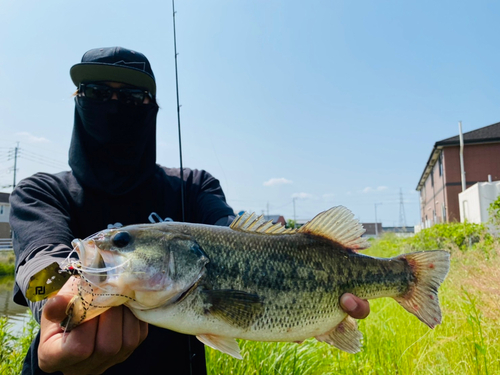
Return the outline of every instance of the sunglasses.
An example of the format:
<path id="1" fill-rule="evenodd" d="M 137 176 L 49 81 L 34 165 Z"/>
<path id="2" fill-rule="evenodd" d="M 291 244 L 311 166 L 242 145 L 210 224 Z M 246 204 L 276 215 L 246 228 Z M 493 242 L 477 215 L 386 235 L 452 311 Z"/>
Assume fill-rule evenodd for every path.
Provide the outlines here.
<path id="1" fill-rule="evenodd" d="M 122 102 L 129 105 L 143 105 L 146 97 L 149 97 L 150 102 L 154 102 L 154 97 L 149 91 L 137 88 L 113 88 L 103 84 L 85 83 L 79 83 L 78 96 L 82 96 L 95 101 L 100 101 L 102 102 L 110 100 L 115 93 L 117 98 L 117 99 Z"/>

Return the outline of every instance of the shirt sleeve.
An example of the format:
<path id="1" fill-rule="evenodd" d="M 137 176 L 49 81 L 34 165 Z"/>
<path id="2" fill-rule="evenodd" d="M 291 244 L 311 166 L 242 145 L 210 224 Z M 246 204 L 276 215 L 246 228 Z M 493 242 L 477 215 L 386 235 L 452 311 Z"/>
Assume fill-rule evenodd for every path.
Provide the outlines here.
<path id="1" fill-rule="evenodd" d="M 31 276 L 53 263 L 62 261 L 73 250 L 69 247 L 61 244 L 48 244 L 33 251 L 18 269 L 16 273 L 16 285 L 17 289 L 14 297 L 14 301 L 19 304 L 29 306 L 36 321 L 40 323 L 41 312 L 42 308 L 46 301 L 32 302 L 27 299 L 25 295 Z"/>
<path id="2" fill-rule="evenodd" d="M 234 213 L 231 207 L 227 204 L 225 196 L 220 184 L 220 182 L 209 173 L 205 171 L 193 170 L 193 184 L 196 188 L 197 192 L 196 197 L 196 201 L 193 209 L 196 222 L 207 224 L 214 224 L 223 218 L 234 217 Z M 223 225 L 227 224 L 228 218 Z"/>
<path id="3" fill-rule="evenodd" d="M 10 200 L 11 207 L 10 216 L 10 223 L 13 234 L 13 246 L 16 257 L 16 282 L 14 288 L 14 301 L 19 304 L 28 305 L 28 301 L 24 297 L 29 280 L 32 275 L 51 263 L 65 258 L 69 253 L 71 241 L 73 237 L 69 225 L 69 204 L 67 198 L 56 182 L 47 174 L 37 174 L 31 178 L 21 181 L 11 195 Z"/>

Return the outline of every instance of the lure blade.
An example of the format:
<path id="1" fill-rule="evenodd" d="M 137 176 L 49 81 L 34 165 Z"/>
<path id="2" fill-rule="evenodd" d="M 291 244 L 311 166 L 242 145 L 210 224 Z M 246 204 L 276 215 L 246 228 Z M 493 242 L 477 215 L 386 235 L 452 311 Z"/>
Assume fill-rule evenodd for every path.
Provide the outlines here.
<path id="1" fill-rule="evenodd" d="M 36 302 L 41 301 L 53 295 L 61 289 L 62 287 L 71 276 L 69 272 L 62 270 L 57 262 L 54 262 L 31 277 L 26 293 L 26 297 L 32 302 Z"/>

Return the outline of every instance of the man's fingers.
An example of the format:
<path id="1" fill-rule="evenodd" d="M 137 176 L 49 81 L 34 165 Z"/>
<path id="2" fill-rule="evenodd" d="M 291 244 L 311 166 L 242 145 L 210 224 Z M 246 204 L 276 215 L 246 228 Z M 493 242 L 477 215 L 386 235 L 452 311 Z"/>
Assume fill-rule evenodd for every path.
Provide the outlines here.
<path id="1" fill-rule="evenodd" d="M 341 306 L 348 314 L 354 318 L 359 319 L 363 319 L 367 317 L 370 312 L 370 308 L 369 304 L 367 300 L 361 299 L 349 293 L 347 293 L 341 296 L 340 301 Z"/>
<path id="2" fill-rule="evenodd" d="M 45 318 L 50 321 L 55 323 L 59 323 L 66 318 L 66 310 L 69 303 L 73 297 L 72 295 L 56 295 L 56 296 L 49 298 L 45 304 L 42 313 Z"/>

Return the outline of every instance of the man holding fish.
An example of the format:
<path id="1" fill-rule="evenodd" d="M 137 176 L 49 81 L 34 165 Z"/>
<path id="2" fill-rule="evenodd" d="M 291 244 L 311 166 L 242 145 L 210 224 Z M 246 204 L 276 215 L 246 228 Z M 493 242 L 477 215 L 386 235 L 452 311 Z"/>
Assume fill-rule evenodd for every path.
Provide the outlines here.
<path id="1" fill-rule="evenodd" d="M 71 241 L 76 238 L 85 238 L 103 229 L 160 220 L 182 221 L 181 184 L 184 185 L 184 209 L 186 222 L 228 226 L 234 217 L 218 181 L 205 171 L 184 169 L 183 180 L 179 169 L 162 167 L 156 164 L 156 121 L 157 111 L 155 78 L 148 59 L 142 53 L 118 47 L 93 49 L 84 54 L 82 61 L 71 68 L 70 75 L 78 90 L 76 94 L 74 125 L 69 154 L 70 171 L 53 174 L 39 173 L 20 182 L 11 195 L 11 224 L 14 234 L 14 249 L 16 253 L 16 280 L 14 301 L 29 306 L 40 325 L 40 331 L 30 348 L 23 367 L 23 374 L 41 374 L 59 371 L 65 374 L 157 374 L 162 373 L 185 374 L 202 374 L 206 372 L 203 344 L 190 336 L 152 326 L 136 318 L 128 308 L 123 306 L 114 307 L 68 332 L 64 332 L 60 324 L 66 318 L 67 308 L 74 294 L 74 284 L 67 283 L 58 295 L 43 302 L 32 303 L 26 299 L 27 287 L 31 277 L 54 261 L 61 262 L 72 250 Z M 340 299 L 341 306 L 354 318 L 364 318 L 370 313 L 367 301 L 345 293 Z"/>

